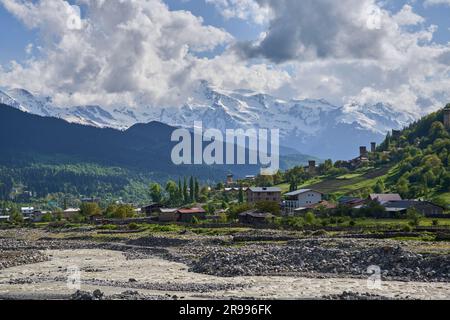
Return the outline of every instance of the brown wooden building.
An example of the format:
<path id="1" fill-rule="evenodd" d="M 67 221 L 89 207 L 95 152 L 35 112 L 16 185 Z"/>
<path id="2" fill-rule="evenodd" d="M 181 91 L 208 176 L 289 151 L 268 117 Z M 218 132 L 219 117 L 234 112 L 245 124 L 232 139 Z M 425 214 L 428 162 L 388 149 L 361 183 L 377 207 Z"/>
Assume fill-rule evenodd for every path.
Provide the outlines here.
<path id="1" fill-rule="evenodd" d="M 281 203 L 282 199 L 282 192 L 280 188 L 274 187 L 252 187 L 247 190 L 247 200 L 249 203 L 253 203 L 269 201 L 280 203 Z"/>

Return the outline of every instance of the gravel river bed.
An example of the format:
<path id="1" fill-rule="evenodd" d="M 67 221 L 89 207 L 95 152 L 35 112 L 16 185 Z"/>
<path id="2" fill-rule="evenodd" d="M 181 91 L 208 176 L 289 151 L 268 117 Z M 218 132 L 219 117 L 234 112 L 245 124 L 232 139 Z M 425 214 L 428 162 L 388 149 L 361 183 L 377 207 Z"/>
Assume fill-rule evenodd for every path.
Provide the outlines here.
<path id="1" fill-rule="evenodd" d="M 110 299 L 270 299 L 432 299 L 450 299 L 450 283 L 434 282 L 426 282 L 382 281 L 380 287 L 375 288 L 369 285 L 367 279 L 333 277 L 325 278 L 278 276 L 247 276 L 225 277 L 189 272 L 189 266 L 157 257 L 143 257 L 139 259 L 128 259 L 121 251 L 102 249 L 81 249 L 79 250 L 47 250 L 42 252 L 48 257 L 47 261 L 6 268 L 0 271 L 0 299 L 83 299 L 83 293 L 100 292 L 99 297 Z M 71 281 L 78 272 L 80 281 Z M 77 290 L 82 290 L 76 294 Z"/>

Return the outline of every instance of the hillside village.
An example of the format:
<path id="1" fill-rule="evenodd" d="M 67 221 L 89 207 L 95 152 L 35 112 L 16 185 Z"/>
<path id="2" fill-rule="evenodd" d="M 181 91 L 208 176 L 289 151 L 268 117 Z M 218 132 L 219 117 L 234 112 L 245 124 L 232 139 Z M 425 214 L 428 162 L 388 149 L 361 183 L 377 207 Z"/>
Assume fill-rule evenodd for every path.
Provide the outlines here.
<path id="1" fill-rule="evenodd" d="M 68 221 L 78 223 L 82 222 L 113 223 L 125 218 L 128 222 L 173 223 L 240 223 L 246 225 L 276 225 L 293 218 L 323 219 L 332 217 L 390 219 L 403 219 L 414 216 L 433 219 L 448 219 L 449 202 L 433 201 L 424 197 L 410 198 L 406 192 L 398 192 L 396 184 L 388 188 L 385 174 L 387 159 L 405 149 L 400 146 L 400 141 L 404 138 L 401 131 L 394 130 L 379 147 L 375 142 L 370 142 L 370 152 L 365 145 L 359 148 L 359 156 L 350 160 L 333 162 L 328 160 L 318 165 L 315 160 L 310 160 L 307 166 L 294 168 L 273 176 L 247 176 L 243 179 L 234 180 L 234 176 L 230 173 L 223 182 L 214 186 L 203 185 L 194 177 L 179 179 L 178 183 L 170 180 L 164 188 L 158 184 L 152 184 L 148 190 L 154 203 L 140 205 L 119 202 L 107 203 L 96 197 L 86 197 L 77 200 L 78 206 L 74 208 L 65 203 L 62 207 L 51 210 L 44 210 L 31 205 L 19 207 L 13 204 L 3 203 L 0 214 L 0 221 L 8 223 Z M 350 182 L 359 174 L 361 177 L 372 176 L 372 187 L 350 189 L 348 192 L 327 192 L 324 186 L 333 177 L 345 181 L 347 176 Z M 443 119 L 442 125 L 445 130 L 450 130 L 450 106 L 442 110 Z"/>
<path id="2" fill-rule="evenodd" d="M 138 300 L 155 299 L 181 300 L 200 297 L 207 299 L 221 297 L 227 299 L 255 297 L 342 299 L 415 299 L 448 298 L 450 290 L 449 282 L 450 218 L 449 208 L 450 106 L 399 132 L 389 133 L 383 144 L 359 148 L 360 156 L 348 161 L 314 161 L 271 176 L 246 176 L 242 178 L 229 174 L 216 184 L 206 183 L 193 176 L 168 181 L 165 186 L 153 182 L 147 189 L 151 200 L 142 204 L 91 196 L 75 198 L 48 199 L 44 202 L 2 202 L 0 206 L 0 270 L 4 275 L 0 298 L 47 297 L 81 300 L 122 299 Z M 82 286 L 79 290 L 61 284 L 67 277 L 63 266 L 81 262 Z M 366 281 L 376 267 L 383 282 L 382 290 L 369 288 Z"/>

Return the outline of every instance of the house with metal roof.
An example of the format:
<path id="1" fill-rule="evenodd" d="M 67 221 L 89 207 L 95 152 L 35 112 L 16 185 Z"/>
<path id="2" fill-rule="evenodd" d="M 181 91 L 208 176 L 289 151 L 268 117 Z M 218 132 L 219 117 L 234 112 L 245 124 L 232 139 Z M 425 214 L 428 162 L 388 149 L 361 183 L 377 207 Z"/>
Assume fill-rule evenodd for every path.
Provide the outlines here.
<path id="1" fill-rule="evenodd" d="M 381 204 L 392 201 L 399 201 L 403 200 L 401 196 L 398 194 L 370 194 L 368 200 L 371 201 L 376 201 L 380 203 Z"/>
<path id="2" fill-rule="evenodd" d="M 247 200 L 249 203 L 253 203 L 269 201 L 274 202 L 281 203 L 282 198 L 281 195 L 282 191 L 281 188 L 275 187 L 252 187 L 247 190 Z"/>
<path id="3" fill-rule="evenodd" d="M 402 214 L 406 214 L 408 209 L 413 208 L 425 216 L 442 215 L 444 212 L 445 208 L 428 201 L 410 200 L 401 200 L 399 201 L 390 201 L 383 204 L 387 212 L 396 212 Z"/>
<path id="4" fill-rule="evenodd" d="M 309 189 L 302 189 L 291 192 L 285 194 L 285 200 L 283 203 L 284 208 L 286 213 L 290 214 L 294 212 L 297 208 L 307 208 L 314 205 L 321 203 L 323 199 L 323 193 L 315 190 Z"/>
<path id="5" fill-rule="evenodd" d="M 259 212 L 255 210 L 251 210 L 251 211 L 244 212 L 239 214 L 239 222 L 243 224 L 262 225 L 267 224 L 273 221 L 275 217 L 273 214 L 269 213 Z"/>

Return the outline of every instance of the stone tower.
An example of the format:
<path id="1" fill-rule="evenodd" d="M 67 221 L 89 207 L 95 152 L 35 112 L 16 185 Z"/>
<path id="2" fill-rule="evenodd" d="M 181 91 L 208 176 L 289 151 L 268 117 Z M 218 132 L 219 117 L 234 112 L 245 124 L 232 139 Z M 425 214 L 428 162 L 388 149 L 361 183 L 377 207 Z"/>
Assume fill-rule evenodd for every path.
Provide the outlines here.
<path id="1" fill-rule="evenodd" d="M 361 146 L 360 149 L 360 157 L 367 158 L 368 156 L 367 147 L 365 146 Z"/>
<path id="2" fill-rule="evenodd" d="M 227 182 L 226 180 L 227 185 L 232 185 L 234 182 L 234 176 L 232 174 L 228 174 L 230 175 L 227 175 Z"/>
<path id="3" fill-rule="evenodd" d="M 312 160 L 309 161 L 308 171 L 310 174 L 314 174 L 316 170 L 316 161 Z"/>
<path id="4" fill-rule="evenodd" d="M 446 129 L 449 130 L 450 130 L 450 105 L 448 105 L 444 110 L 444 124 Z"/>
<path id="5" fill-rule="evenodd" d="M 371 145 L 371 152 L 374 153 L 376 152 L 376 148 L 377 146 L 376 142 L 372 142 Z"/>
<path id="6" fill-rule="evenodd" d="M 401 131 L 399 130 L 392 130 L 392 138 L 396 139 L 400 138 L 401 134 Z"/>

